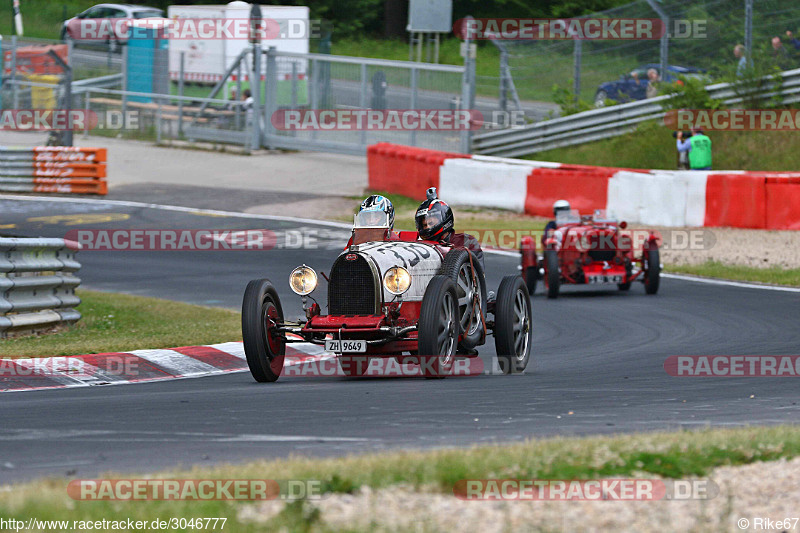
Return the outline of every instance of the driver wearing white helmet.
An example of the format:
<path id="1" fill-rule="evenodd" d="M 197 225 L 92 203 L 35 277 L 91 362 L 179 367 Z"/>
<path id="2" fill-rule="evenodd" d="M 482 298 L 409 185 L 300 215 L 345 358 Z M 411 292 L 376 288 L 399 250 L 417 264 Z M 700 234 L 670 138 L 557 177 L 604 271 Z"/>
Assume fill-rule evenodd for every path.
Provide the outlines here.
<path id="1" fill-rule="evenodd" d="M 542 238 L 542 243 L 546 239 L 549 232 L 557 228 L 556 220 L 560 212 L 570 213 L 571 207 L 568 201 L 563 199 L 560 199 L 555 202 L 553 206 L 553 210 L 555 219 L 548 222 L 544 229 L 544 234 Z"/>

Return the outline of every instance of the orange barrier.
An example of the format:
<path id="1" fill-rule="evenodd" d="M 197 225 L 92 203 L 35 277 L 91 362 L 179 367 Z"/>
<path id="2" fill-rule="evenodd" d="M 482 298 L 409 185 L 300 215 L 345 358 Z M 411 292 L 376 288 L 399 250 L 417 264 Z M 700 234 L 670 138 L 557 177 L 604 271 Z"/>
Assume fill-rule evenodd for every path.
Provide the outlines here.
<path id="1" fill-rule="evenodd" d="M 766 227 L 766 197 L 765 176 L 755 174 L 708 174 L 706 189 L 706 201 L 705 226 L 720 226 L 761 229 Z"/>
<path id="2" fill-rule="evenodd" d="M 385 143 L 379 143 L 368 147 L 367 158 L 369 186 L 370 190 L 383 191 L 417 198 L 429 187 L 439 187 L 439 168 L 446 159 L 461 158 L 469 158 L 469 155 L 459 154 L 421 148 Z"/>
<path id="3" fill-rule="evenodd" d="M 539 168 L 535 169 L 529 174 L 525 210 L 527 214 L 538 216 L 552 217 L 554 202 L 560 199 L 568 199 L 572 208 L 576 209 L 582 213 L 592 212 L 596 209 L 605 209 L 607 202 L 608 181 L 613 175 L 616 169 L 607 169 L 599 167 L 589 168 L 570 170 Z"/>
<path id="4" fill-rule="evenodd" d="M 42 192 L 107 195 L 106 169 L 107 153 L 105 148 L 59 147 L 36 147 L 31 149 L 0 149 L 0 191 L 27 192 Z"/>

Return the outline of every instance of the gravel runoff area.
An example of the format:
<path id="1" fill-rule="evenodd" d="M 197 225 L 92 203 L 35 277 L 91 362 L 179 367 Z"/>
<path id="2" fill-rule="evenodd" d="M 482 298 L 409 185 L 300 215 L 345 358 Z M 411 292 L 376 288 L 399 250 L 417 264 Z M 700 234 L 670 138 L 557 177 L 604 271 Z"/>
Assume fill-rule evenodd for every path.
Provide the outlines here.
<path id="1" fill-rule="evenodd" d="M 719 487 L 719 493 L 715 498 L 674 501 L 463 501 L 450 494 L 414 491 L 409 487 L 397 487 L 375 490 L 364 488 L 354 494 L 338 494 L 310 503 L 319 510 L 324 525 L 336 530 L 343 528 L 376 531 L 452 531 L 486 533 L 517 531 L 579 531 L 654 532 L 726 532 L 767 530 L 758 527 L 757 518 L 776 521 L 799 516 L 798 495 L 800 484 L 800 457 L 789 461 L 760 462 L 742 466 L 715 468 L 708 477 Z M 244 522 L 266 522 L 284 508 L 285 502 L 269 501 L 245 507 L 240 511 L 239 519 Z M 796 526 L 790 525 L 777 531 L 800 531 L 800 521 Z M 655 478 L 647 474 L 636 477 L 643 479 Z"/>

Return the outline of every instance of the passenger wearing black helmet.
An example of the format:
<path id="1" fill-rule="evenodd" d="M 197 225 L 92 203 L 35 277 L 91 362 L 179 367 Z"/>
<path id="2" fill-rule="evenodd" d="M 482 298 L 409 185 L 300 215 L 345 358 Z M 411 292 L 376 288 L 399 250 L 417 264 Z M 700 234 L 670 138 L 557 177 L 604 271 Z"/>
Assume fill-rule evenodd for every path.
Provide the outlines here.
<path id="1" fill-rule="evenodd" d="M 420 204 L 415 216 L 415 222 L 417 231 L 421 240 L 436 241 L 456 247 L 463 247 L 471 251 L 480 262 L 483 268 L 484 260 L 483 253 L 478 240 L 468 234 L 455 232 L 454 225 L 454 216 L 452 210 L 447 203 L 439 199 L 435 187 L 430 187 L 426 193 L 427 199 Z"/>

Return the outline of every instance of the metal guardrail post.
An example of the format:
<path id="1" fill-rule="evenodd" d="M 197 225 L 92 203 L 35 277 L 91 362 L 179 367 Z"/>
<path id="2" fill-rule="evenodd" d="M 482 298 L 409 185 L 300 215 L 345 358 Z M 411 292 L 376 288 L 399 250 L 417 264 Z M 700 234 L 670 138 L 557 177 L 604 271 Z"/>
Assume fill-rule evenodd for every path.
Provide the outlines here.
<path id="1" fill-rule="evenodd" d="M 745 18 L 744 39 L 744 43 L 746 56 L 746 61 L 748 62 L 748 66 L 753 67 L 752 48 L 752 35 L 753 13 L 753 0 L 745 0 Z"/>
<path id="2" fill-rule="evenodd" d="M 88 118 L 90 109 L 90 105 L 91 91 L 87 89 L 84 93 L 84 130 L 83 137 L 86 138 L 88 137 L 89 127 L 89 122 Z"/>
<path id="3" fill-rule="evenodd" d="M 130 46 L 124 46 L 122 52 L 122 90 L 121 101 L 122 123 L 122 128 L 124 131 L 127 127 L 127 98 L 126 94 L 128 89 L 128 85 L 129 51 Z"/>
<path id="4" fill-rule="evenodd" d="M 471 42 L 471 24 L 468 23 L 464 25 L 467 29 L 464 41 L 464 71 L 462 81 L 462 89 L 460 110 L 471 110 L 474 96 L 475 68 L 471 56 L 470 46 Z M 461 130 L 460 137 L 460 152 L 465 154 L 470 152 L 471 146 L 471 129 Z M 467 17 L 467 19 L 472 19 L 472 17 Z"/>
<path id="5" fill-rule="evenodd" d="M 266 90 L 264 116 L 265 121 L 263 134 L 266 146 L 273 148 L 270 140 L 275 134 L 275 129 L 272 123 L 272 118 L 278 110 L 277 90 L 278 88 L 278 73 L 276 57 L 276 47 L 269 47 L 266 53 L 265 92 Z"/>
<path id="6" fill-rule="evenodd" d="M 82 315 L 75 309 L 81 301 L 73 292 L 80 283 L 80 279 L 73 274 L 81 268 L 74 256 L 76 252 L 67 247 L 67 242 L 63 239 L 41 238 L 0 238 L 0 292 L 0 338 L 7 337 L 9 332 L 41 331 L 63 323 L 75 323 Z"/>
<path id="7" fill-rule="evenodd" d="M 411 82 L 410 107 L 412 110 L 416 110 L 418 106 L 418 68 L 411 66 Z M 411 127 L 410 131 L 409 144 L 412 146 L 416 146 L 416 129 Z"/>
<path id="8" fill-rule="evenodd" d="M 157 99 L 156 127 L 156 143 L 161 145 L 162 137 L 162 99 Z"/>

